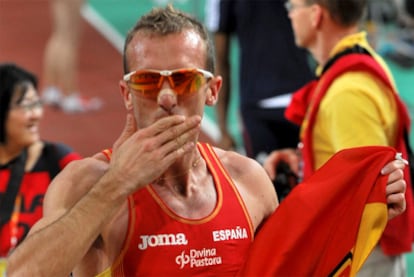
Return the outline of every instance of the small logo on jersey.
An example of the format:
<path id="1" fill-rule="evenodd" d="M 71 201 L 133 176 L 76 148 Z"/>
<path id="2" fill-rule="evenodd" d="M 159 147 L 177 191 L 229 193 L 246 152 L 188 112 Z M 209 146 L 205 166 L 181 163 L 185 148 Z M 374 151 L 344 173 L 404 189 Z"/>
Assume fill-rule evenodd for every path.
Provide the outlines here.
<path id="1" fill-rule="evenodd" d="M 248 234 L 246 228 L 242 228 L 238 226 L 235 228 L 231 229 L 227 229 L 217 230 L 212 232 L 213 240 L 215 242 L 220 241 L 233 240 L 248 239 Z"/>
<path id="2" fill-rule="evenodd" d="M 141 240 L 141 242 L 138 246 L 139 250 L 144 250 L 150 247 L 168 246 L 175 245 L 187 245 L 188 241 L 184 233 L 178 233 L 176 234 L 166 234 L 148 235 L 144 235 L 140 236 Z"/>
<path id="3" fill-rule="evenodd" d="M 202 267 L 217 265 L 222 264 L 222 259 L 219 255 L 218 257 L 216 252 L 217 252 L 215 248 L 208 249 L 204 248 L 202 249 L 191 249 L 187 255 L 185 251 L 182 251 L 180 255 L 176 256 L 175 262 L 180 266 L 180 269 L 183 269 L 187 265 L 191 267 L 191 268 Z"/>

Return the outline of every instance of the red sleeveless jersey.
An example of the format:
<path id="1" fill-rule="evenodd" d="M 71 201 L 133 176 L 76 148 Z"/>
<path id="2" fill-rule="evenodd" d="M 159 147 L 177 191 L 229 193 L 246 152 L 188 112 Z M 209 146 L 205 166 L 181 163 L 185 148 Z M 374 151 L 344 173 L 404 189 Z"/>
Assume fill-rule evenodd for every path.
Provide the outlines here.
<path id="1" fill-rule="evenodd" d="M 121 253 L 112 266 L 111 271 L 111 276 L 171 276 L 178 275 L 182 276 L 207 275 L 215 276 L 236 275 L 245 261 L 248 250 L 253 240 L 254 233 L 251 221 L 246 208 L 235 186 L 210 145 L 198 143 L 198 148 L 206 162 L 214 181 L 217 193 L 217 203 L 213 211 L 207 216 L 197 220 L 180 217 L 170 209 L 157 194 L 151 186 L 147 186 L 129 197 L 129 221 L 127 235 Z"/>

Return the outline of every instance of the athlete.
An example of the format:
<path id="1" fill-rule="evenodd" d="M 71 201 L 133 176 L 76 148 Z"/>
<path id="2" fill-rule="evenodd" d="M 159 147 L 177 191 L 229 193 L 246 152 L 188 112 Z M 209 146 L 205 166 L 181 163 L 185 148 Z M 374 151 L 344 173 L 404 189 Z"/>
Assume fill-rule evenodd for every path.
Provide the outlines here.
<path id="1" fill-rule="evenodd" d="M 127 121 L 125 129 L 113 147 L 84 160 L 71 164 L 55 179 L 46 196 L 43 217 L 32 230 L 25 242 L 9 257 L 8 276 L 64 276 L 72 272 L 74 276 L 136 276 L 147 275 L 160 276 L 183 275 L 236 275 L 244 263 L 255 233 L 278 206 L 277 196 L 268 175 L 257 162 L 234 152 L 224 151 L 198 141 L 201 119 L 206 105 L 213 105 L 217 99 L 222 80 L 220 76 L 214 76 L 214 51 L 206 30 L 198 21 L 168 5 L 166 8 L 156 8 L 142 17 L 127 35 L 124 52 L 124 75 L 119 85 L 127 112 Z M 393 194 L 401 195 L 404 190 L 404 183 L 400 182 L 401 163 L 394 162 L 388 167 L 394 171 L 387 178 Z M 398 214 L 404 210 L 404 202 L 401 198 L 388 203 L 398 205 Z"/>

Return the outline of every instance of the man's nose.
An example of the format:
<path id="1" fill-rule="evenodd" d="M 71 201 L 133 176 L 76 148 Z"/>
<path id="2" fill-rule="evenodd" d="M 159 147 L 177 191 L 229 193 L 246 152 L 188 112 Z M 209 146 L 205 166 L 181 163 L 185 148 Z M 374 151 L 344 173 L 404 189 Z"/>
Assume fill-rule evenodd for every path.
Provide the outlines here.
<path id="1" fill-rule="evenodd" d="M 159 106 L 167 112 L 169 113 L 176 107 L 177 103 L 177 96 L 173 89 L 172 89 L 169 87 L 163 86 L 163 87 L 159 93 L 157 99 Z"/>

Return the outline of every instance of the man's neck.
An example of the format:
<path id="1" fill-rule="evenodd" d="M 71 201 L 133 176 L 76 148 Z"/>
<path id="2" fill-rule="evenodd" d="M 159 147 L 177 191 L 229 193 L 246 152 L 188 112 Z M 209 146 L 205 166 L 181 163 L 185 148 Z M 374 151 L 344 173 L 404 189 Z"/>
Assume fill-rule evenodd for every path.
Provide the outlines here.
<path id="1" fill-rule="evenodd" d="M 340 27 L 335 25 L 324 31 L 319 32 L 316 39 L 314 46 L 309 48 L 309 50 L 312 54 L 315 59 L 318 63 L 318 65 L 323 67 L 329 60 L 331 56 L 332 51 L 337 44 L 343 39 L 347 36 L 357 33 L 359 31 L 357 26 L 347 27 L 349 28 Z"/>

